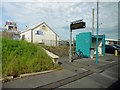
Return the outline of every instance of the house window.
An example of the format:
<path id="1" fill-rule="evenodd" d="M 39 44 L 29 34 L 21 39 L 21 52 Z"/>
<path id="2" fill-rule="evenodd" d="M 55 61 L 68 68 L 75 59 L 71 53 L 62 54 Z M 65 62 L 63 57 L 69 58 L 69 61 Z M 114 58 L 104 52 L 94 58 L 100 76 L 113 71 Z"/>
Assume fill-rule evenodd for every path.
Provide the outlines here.
<path id="1" fill-rule="evenodd" d="M 8 29 L 9 30 L 13 30 L 14 27 L 13 26 L 9 26 Z"/>

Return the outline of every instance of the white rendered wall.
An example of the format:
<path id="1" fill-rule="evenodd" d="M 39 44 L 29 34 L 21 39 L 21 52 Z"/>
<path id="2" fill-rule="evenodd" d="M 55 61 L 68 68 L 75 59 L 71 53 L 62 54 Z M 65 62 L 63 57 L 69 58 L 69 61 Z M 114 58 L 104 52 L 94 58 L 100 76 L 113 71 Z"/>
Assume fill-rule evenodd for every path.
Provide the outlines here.
<path id="1" fill-rule="evenodd" d="M 33 30 L 33 43 L 42 43 L 42 42 L 46 45 L 55 46 L 56 44 L 56 34 L 46 26 L 46 28 L 42 28 L 42 26 L 40 26 L 36 28 Z M 43 31 L 43 35 L 37 35 L 34 33 L 38 30 L 39 32 L 39 29 L 42 33 Z M 57 35 L 57 41 L 59 41 L 59 37 Z M 44 23 L 43 25 L 45 25 Z M 57 43 L 58 45 L 58 42 Z"/>
<path id="2" fill-rule="evenodd" d="M 42 28 L 42 25 L 33 29 L 33 43 L 44 43 L 46 45 L 52 46 L 56 46 L 56 36 L 57 38 L 57 47 L 59 44 L 59 37 L 55 34 L 57 33 L 54 33 L 51 29 L 50 31 L 50 27 L 49 29 L 45 24 L 42 24 L 46 27 L 44 28 Z M 21 36 L 20 39 L 22 39 L 22 35 L 25 35 L 25 39 L 26 41 L 31 42 L 31 30 L 30 30 L 23 32 L 19 35 Z M 36 31 L 40 31 L 44 34 L 39 34 L 41 35 L 37 34 L 36 35 Z"/>
<path id="3" fill-rule="evenodd" d="M 31 42 L 31 30 L 27 30 L 29 31 L 26 31 L 20 34 L 20 39 L 22 39 L 22 35 L 25 35 L 25 40 L 29 42 Z"/>

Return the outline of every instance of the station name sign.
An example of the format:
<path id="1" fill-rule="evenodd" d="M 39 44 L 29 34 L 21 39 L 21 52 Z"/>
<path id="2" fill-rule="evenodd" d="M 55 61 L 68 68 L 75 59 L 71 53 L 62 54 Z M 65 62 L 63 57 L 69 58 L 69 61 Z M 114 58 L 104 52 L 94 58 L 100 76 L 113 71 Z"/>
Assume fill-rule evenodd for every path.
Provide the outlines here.
<path id="1" fill-rule="evenodd" d="M 77 29 L 81 29 L 86 27 L 86 22 L 83 22 L 82 20 L 79 20 L 72 22 L 70 25 L 71 30 Z"/>

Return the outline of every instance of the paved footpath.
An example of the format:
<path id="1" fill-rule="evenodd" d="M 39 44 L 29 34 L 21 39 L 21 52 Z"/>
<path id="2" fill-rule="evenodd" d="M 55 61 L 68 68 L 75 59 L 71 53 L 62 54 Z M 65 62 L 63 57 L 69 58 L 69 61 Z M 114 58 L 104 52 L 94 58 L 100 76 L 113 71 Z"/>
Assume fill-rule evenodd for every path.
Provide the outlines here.
<path id="1" fill-rule="evenodd" d="M 71 63 L 68 62 L 68 57 L 64 57 L 60 58 L 60 60 L 62 63 L 61 65 L 64 69 L 57 71 L 50 72 L 50 73 L 33 76 L 26 77 L 15 80 L 10 81 L 3 84 L 3 89 L 6 88 L 24 88 L 25 90 L 28 89 L 34 89 L 36 90 L 40 88 L 51 88 L 55 89 L 64 88 L 106 88 L 110 86 L 112 84 L 118 80 L 118 57 L 116 57 L 112 55 L 107 54 L 106 56 L 102 57 L 99 58 L 99 63 L 97 66 L 95 63 L 95 59 L 91 60 L 92 59 L 87 59 L 85 58 L 76 60 Z"/>
<path id="2" fill-rule="evenodd" d="M 88 76 L 81 79 L 79 79 L 75 81 L 68 84 L 64 85 L 58 88 L 106 88 L 110 86 L 110 85 L 118 80 L 118 75 L 117 77 L 118 73 L 116 71 L 116 68 L 118 68 L 118 65 L 115 66 L 105 70 L 104 72 L 100 73 L 94 73 L 90 75 L 88 75 Z M 114 69 L 115 71 L 113 71 Z"/>

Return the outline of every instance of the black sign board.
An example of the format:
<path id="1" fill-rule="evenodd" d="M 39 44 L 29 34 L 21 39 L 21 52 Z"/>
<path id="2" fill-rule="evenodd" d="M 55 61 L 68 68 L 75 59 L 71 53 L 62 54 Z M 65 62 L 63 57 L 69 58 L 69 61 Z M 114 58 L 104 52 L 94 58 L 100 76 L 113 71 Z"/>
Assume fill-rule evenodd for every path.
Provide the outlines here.
<path id="1" fill-rule="evenodd" d="M 85 22 L 72 22 L 70 25 L 71 30 L 83 28 L 85 28 L 86 24 Z"/>

